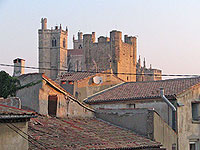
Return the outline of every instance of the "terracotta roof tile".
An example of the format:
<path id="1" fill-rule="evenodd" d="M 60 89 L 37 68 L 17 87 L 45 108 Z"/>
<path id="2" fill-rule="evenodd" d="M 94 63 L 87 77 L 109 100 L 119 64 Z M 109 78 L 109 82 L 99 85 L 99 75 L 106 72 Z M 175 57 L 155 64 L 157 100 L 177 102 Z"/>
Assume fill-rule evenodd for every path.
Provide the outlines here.
<path id="1" fill-rule="evenodd" d="M 144 137 L 138 135 L 132 131 L 120 128 L 94 118 L 64 118 L 66 119 L 49 118 L 40 116 L 37 118 L 32 119 L 29 123 L 29 135 L 30 135 L 39 142 L 44 144 L 50 149 L 72 149 L 81 150 L 90 149 L 121 148 L 132 148 L 153 147 L 159 147 L 160 143 L 151 140 Z M 36 148 L 30 144 L 30 149 Z"/>
<path id="2" fill-rule="evenodd" d="M 0 120 L 3 119 L 8 119 L 17 118 L 15 117 L 20 118 L 20 117 L 22 118 L 27 117 L 25 118 L 30 118 L 34 116 L 35 116 L 35 112 L 25 110 L 9 106 L 0 104 Z"/>
<path id="3" fill-rule="evenodd" d="M 61 76 L 61 80 L 64 81 L 77 81 L 88 77 L 91 76 L 95 75 L 96 73 L 82 72 L 78 72 L 74 73 L 65 73 L 65 74 Z"/>
<path id="4" fill-rule="evenodd" d="M 167 96 L 174 96 L 195 85 L 200 83 L 200 77 L 197 77 L 193 78 L 187 78 L 173 79 L 156 81 L 136 82 L 131 82 L 125 83 L 115 87 L 108 90 L 104 90 L 104 91 L 85 100 L 86 103 L 91 103 L 95 102 L 95 103 L 99 102 L 112 101 L 129 100 L 133 99 L 131 100 L 138 99 L 136 100 L 142 99 L 160 97 L 160 87 L 164 88 L 166 97 Z"/>

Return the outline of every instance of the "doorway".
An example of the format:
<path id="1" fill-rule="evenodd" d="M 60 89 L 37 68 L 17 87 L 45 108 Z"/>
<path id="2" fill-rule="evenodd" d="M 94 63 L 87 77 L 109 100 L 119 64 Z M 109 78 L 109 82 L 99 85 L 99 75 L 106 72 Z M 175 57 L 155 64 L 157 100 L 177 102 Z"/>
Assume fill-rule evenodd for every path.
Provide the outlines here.
<path id="1" fill-rule="evenodd" d="M 56 116 L 57 108 L 57 98 L 58 100 L 57 95 L 49 95 L 48 98 L 48 114 L 51 116 Z"/>

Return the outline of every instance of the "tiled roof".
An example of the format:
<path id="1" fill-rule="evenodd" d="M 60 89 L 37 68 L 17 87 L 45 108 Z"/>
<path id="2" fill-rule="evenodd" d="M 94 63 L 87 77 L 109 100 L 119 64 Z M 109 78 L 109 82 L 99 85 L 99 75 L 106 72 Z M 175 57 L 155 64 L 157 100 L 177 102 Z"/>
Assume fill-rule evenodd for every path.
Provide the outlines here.
<path id="1" fill-rule="evenodd" d="M 96 74 L 96 73 L 82 72 L 77 72 L 75 73 L 65 73 L 65 74 L 61 76 L 61 80 L 64 81 L 77 81 L 88 77 Z"/>
<path id="2" fill-rule="evenodd" d="M 81 49 L 68 49 L 67 53 L 68 57 L 70 55 L 83 55 L 83 50 Z"/>
<path id="3" fill-rule="evenodd" d="M 1 119 L 5 119 L 20 118 L 30 118 L 36 115 L 35 114 L 34 112 L 24 110 L 17 108 L 5 105 L 0 104 L 0 121 Z"/>
<path id="4" fill-rule="evenodd" d="M 0 97 L 0 104 L 14 107 L 19 108 L 21 108 L 21 102 L 19 98 L 17 97 L 10 97 L 5 99 Z"/>
<path id="5" fill-rule="evenodd" d="M 136 82 L 128 82 L 115 87 L 108 90 L 105 90 L 100 93 L 89 98 L 84 101 L 87 103 L 91 103 L 115 101 L 128 100 L 132 100 L 136 99 L 137 100 L 144 99 L 159 98 L 160 96 L 160 87 L 164 88 L 165 94 L 165 96 L 174 96 L 195 85 L 199 83 L 200 83 L 200 77 L 196 77 L 194 78 L 188 78 L 172 79 L 156 81 Z"/>
<path id="6" fill-rule="evenodd" d="M 102 121 L 98 120 L 94 118 L 67 118 L 63 119 L 53 118 L 49 118 L 42 116 L 38 116 L 37 118 L 33 118 L 29 123 L 29 134 L 35 139 L 50 149 L 57 149 L 62 150 L 66 149 L 68 150 L 72 149 L 76 150 L 95 149 L 103 149 L 110 148 L 108 149 L 129 148 L 142 148 L 159 147 L 160 143 L 151 140 L 144 137 L 138 135 L 132 131 L 124 129 L 118 127 Z M 30 144 L 30 149 L 38 149 L 34 147 L 34 146 Z"/>

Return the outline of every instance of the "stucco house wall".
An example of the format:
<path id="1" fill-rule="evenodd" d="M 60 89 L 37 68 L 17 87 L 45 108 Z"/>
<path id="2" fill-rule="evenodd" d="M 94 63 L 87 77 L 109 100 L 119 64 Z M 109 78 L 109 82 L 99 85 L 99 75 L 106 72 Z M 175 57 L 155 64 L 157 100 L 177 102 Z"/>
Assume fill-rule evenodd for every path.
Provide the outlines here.
<path id="1" fill-rule="evenodd" d="M 198 147 L 199 150 L 200 148 L 200 120 L 198 121 L 194 121 L 192 118 L 192 102 L 200 102 L 200 84 L 197 85 L 182 93 L 177 96 L 177 102 L 182 103 L 184 106 L 179 107 L 177 111 L 178 111 L 178 133 L 179 137 L 178 142 L 179 140 L 179 145 L 180 149 L 189 149 L 190 143 L 191 142 L 195 142 Z"/>
<path id="2" fill-rule="evenodd" d="M 38 74 L 34 73 L 33 74 L 29 74 L 28 76 L 23 75 L 19 77 L 20 82 L 21 86 L 26 86 L 20 89 L 16 92 L 16 96 L 20 98 L 21 99 L 22 107 L 23 109 L 27 109 L 32 110 L 36 112 L 39 112 L 39 90 L 42 86 L 42 74 Z"/>
<path id="3" fill-rule="evenodd" d="M 168 150 L 177 150 L 177 135 L 171 127 L 164 121 L 163 120 L 160 115 L 153 110 L 143 108 L 141 109 L 104 109 L 98 110 L 95 114 L 96 117 L 106 121 L 111 122 L 111 123 L 124 128 L 129 129 L 152 140 L 159 142 L 163 145 L 162 147 L 167 149 Z M 171 149 L 174 145 L 176 149 Z"/>
<path id="4" fill-rule="evenodd" d="M 7 124 L 10 125 L 9 123 L 0 123 L 0 150 L 28 150 L 28 142 L 27 140 L 23 138 L 18 134 L 7 126 Z M 11 123 L 15 126 L 24 132 L 27 133 L 28 127 L 28 122 L 18 122 L 16 123 Z M 23 135 L 27 138 L 28 138 L 27 135 Z"/>
<path id="5" fill-rule="evenodd" d="M 166 103 L 161 99 L 150 100 L 146 99 L 148 100 L 132 100 L 124 102 L 122 100 L 120 103 L 120 101 L 116 103 L 117 102 L 109 103 L 104 103 L 92 104 L 91 106 L 95 109 L 115 109 L 132 108 L 147 108 L 152 109 L 152 108 L 162 117 L 164 121 L 170 125 L 172 128 L 172 111 Z"/>

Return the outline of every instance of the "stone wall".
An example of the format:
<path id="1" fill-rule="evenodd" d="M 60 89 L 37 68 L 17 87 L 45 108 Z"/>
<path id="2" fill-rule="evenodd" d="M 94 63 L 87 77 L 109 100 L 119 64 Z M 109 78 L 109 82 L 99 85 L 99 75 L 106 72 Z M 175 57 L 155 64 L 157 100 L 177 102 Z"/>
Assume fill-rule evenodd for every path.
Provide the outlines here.
<path id="1" fill-rule="evenodd" d="M 64 31 L 60 25 L 59 29 L 57 25 L 55 28 L 56 29 L 40 29 L 38 30 L 39 38 L 39 71 L 40 73 L 44 73 L 49 77 L 52 79 L 56 79 L 58 75 L 65 71 L 62 70 L 67 70 L 67 44 L 68 30 Z M 44 68 L 48 68 L 49 69 L 44 69 Z M 48 70 L 51 69 L 53 70 Z"/>
<path id="2" fill-rule="evenodd" d="M 110 34 L 110 38 L 104 37 L 102 36 L 98 38 L 98 42 L 94 43 L 93 37 L 92 34 L 85 34 L 83 37 L 83 49 L 84 53 L 83 58 L 84 70 L 93 71 L 98 71 L 103 70 L 112 69 L 114 73 L 127 73 L 136 74 L 136 61 L 137 63 L 136 56 L 136 38 L 134 37 L 130 37 L 126 36 L 125 42 L 122 41 L 122 33 L 119 31 L 111 31 Z M 136 75 L 130 75 L 118 74 L 117 76 L 122 79 L 126 81 L 136 81 Z"/>

